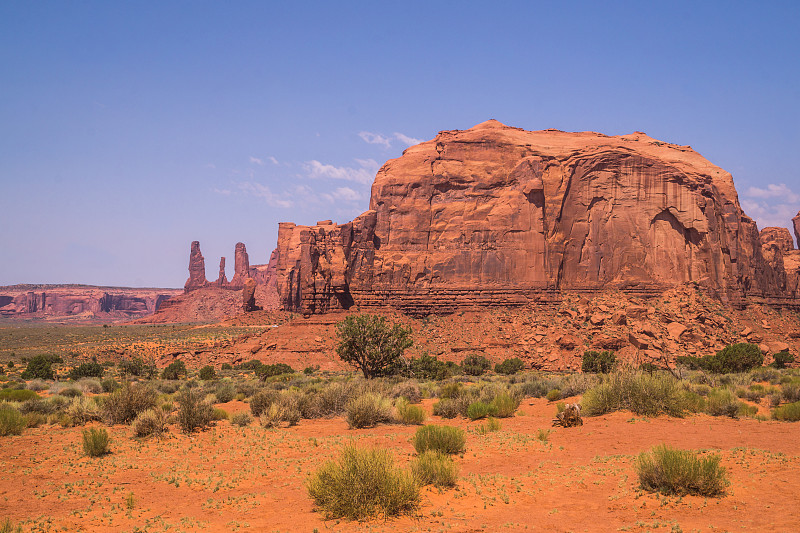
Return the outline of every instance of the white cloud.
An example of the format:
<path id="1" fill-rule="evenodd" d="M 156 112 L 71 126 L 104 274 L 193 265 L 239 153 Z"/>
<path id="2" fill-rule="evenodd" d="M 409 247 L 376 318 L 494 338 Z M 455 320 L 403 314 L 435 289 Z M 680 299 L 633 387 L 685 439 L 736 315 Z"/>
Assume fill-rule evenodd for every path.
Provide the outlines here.
<path id="1" fill-rule="evenodd" d="M 320 195 L 330 203 L 349 202 L 356 202 L 362 200 L 362 195 L 358 192 L 348 187 L 340 187 L 329 193 L 324 193 Z"/>
<path id="2" fill-rule="evenodd" d="M 345 167 L 338 167 L 328 164 L 324 164 L 316 160 L 312 160 L 305 163 L 306 170 L 308 171 L 309 177 L 318 179 L 323 178 L 352 181 L 364 184 L 371 184 L 379 167 L 378 163 L 372 159 L 355 159 L 361 168 Z"/>
<path id="3" fill-rule="evenodd" d="M 395 132 L 394 135 L 400 141 L 408 146 L 412 146 L 423 142 L 423 140 L 407 136 L 399 132 Z"/>
<path id="4" fill-rule="evenodd" d="M 212 191 L 213 192 L 220 195 L 229 196 L 232 192 L 228 189 L 223 189 L 213 188 Z"/>
<path id="5" fill-rule="evenodd" d="M 780 183 L 782 184 L 768 184 L 764 189 L 756 187 L 752 187 L 748 188 L 744 196 L 763 199 L 778 198 L 788 202 L 798 202 L 800 199 L 800 195 L 794 193 L 786 184 Z"/>
<path id="6" fill-rule="evenodd" d="M 357 135 L 368 144 L 377 144 L 385 146 L 387 148 L 391 146 L 389 139 L 380 134 L 364 131 L 362 131 Z"/>
<path id="7" fill-rule="evenodd" d="M 249 162 L 255 164 L 262 166 L 264 165 L 264 164 L 263 160 L 252 156 L 249 157 Z"/>
<path id="8" fill-rule="evenodd" d="M 263 198 L 268 205 L 275 207 L 287 208 L 293 206 L 293 202 L 284 196 L 272 192 L 268 186 L 253 182 L 244 182 L 239 184 L 240 189 L 257 197 Z"/>
<path id="9" fill-rule="evenodd" d="M 271 162 L 275 165 L 279 165 L 279 164 L 278 160 L 274 157 L 273 156 L 269 156 L 268 158 L 270 162 Z"/>

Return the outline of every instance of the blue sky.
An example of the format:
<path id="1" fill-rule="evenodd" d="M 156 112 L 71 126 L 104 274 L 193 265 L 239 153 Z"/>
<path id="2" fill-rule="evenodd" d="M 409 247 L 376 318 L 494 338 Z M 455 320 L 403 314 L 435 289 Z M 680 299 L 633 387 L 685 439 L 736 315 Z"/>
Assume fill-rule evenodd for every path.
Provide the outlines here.
<path id="1" fill-rule="evenodd" d="M 234 243 L 245 242 L 253 264 L 266 262 L 276 241 L 278 222 L 347 221 L 367 209 L 370 183 L 379 166 L 417 140 L 431 139 L 439 130 L 468 128 L 490 118 L 525 129 L 595 130 L 609 135 L 643 131 L 658 139 L 691 146 L 733 175 L 745 211 L 763 226 L 789 224 L 800 203 L 800 2 L 208 2 L 200 1 L 36 2 L 5 0 L 0 7 L 0 283 L 62 283 L 178 287 L 186 280 L 190 241 L 200 240 L 209 278 L 216 278 L 219 256 L 228 256 L 228 276 L 232 276 Z"/>

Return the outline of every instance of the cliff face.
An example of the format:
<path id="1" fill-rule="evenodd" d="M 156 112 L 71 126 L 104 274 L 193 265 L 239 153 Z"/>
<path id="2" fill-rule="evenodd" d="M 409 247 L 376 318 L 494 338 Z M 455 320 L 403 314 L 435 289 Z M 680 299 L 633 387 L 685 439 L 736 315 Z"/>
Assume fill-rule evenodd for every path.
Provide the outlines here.
<path id="1" fill-rule="evenodd" d="M 277 283 L 282 308 L 309 314 L 353 306 L 393 306 L 415 314 L 497 305 L 520 305 L 535 301 L 558 301 L 561 291 L 594 292 L 610 288 L 651 296 L 673 286 L 694 281 L 708 292 L 732 304 L 743 304 L 746 298 L 765 298 L 778 302 L 787 301 L 785 274 L 764 258 L 757 225 L 741 210 L 731 175 L 687 147 L 657 141 L 642 133 L 612 137 L 590 132 L 568 133 L 552 130 L 531 132 L 488 121 L 465 131 L 442 131 L 435 139 L 407 149 L 401 158 L 388 161 L 379 171 L 373 184 L 369 210 L 348 224 L 336 225 L 326 221 L 313 226 L 279 225 Z"/>

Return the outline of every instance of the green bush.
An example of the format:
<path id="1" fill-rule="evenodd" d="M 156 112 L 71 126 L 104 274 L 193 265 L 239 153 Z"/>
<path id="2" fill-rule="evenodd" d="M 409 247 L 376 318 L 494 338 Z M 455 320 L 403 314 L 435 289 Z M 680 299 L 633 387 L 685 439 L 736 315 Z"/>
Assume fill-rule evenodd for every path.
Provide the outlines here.
<path id="1" fill-rule="evenodd" d="M 594 351 L 585 351 L 582 358 L 582 371 L 586 373 L 609 373 L 616 367 L 616 357 L 614 353 L 610 351 L 604 351 L 600 352 Z"/>
<path id="2" fill-rule="evenodd" d="M 488 417 L 486 424 L 478 428 L 478 433 L 482 435 L 493 432 L 499 431 L 501 428 L 501 422 L 495 418 L 491 417 Z"/>
<path id="3" fill-rule="evenodd" d="M 262 389 L 254 394 L 250 400 L 250 408 L 251 412 L 254 417 L 259 417 L 274 403 L 278 401 L 279 395 L 278 391 L 271 389 Z"/>
<path id="4" fill-rule="evenodd" d="M 449 426 L 427 425 L 418 429 L 413 439 L 413 444 L 416 450 L 420 454 L 428 450 L 435 450 L 447 454 L 454 454 L 463 453 L 465 448 L 465 432 L 459 428 Z"/>
<path id="5" fill-rule="evenodd" d="M 278 427 L 282 422 L 286 422 L 290 426 L 296 425 L 300 419 L 300 411 L 295 407 L 286 402 L 284 397 L 280 397 L 278 400 L 268 406 L 264 411 L 259 418 L 262 426 L 269 428 Z"/>
<path id="6" fill-rule="evenodd" d="M 103 392 L 109 393 L 114 391 L 120 388 L 121 386 L 114 378 L 108 378 L 101 381 L 101 385 Z"/>
<path id="7" fill-rule="evenodd" d="M 87 362 L 81 364 L 78 366 L 71 369 L 68 375 L 70 379 L 77 380 L 86 377 L 103 377 L 104 369 L 101 365 L 96 362 Z"/>
<path id="8" fill-rule="evenodd" d="M 728 416 L 733 418 L 737 417 L 739 410 L 741 404 L 732 390 L 727 388 L 716 389 L 712 389 L 707 396 L 705 409 L 707 413 L 713 416 Z"/>
<path id="9" fill-rule="evenodd" d="M 74 398 L 79 397 L 83 395 L 82 391 L 74 387 L 68 387 L 61 390 L 58 394 L 62 396 L 70 398 Z"/>
<path id="10" fill-rule="evenodd" d="M 359 368 L 367 379 L 385 374 L 388 369 L 396 367 L 406 349 L 412 346 L 411 329 L 398 324 L 389 325 L 384 317 L 375 315 L 363 314 L 349 316 L 336 325 L 337 333 L 339 339 L 336 349 L 336 353 L 342 360 Z"/>
<path id="11" fill-rule="evenodd" d="M 549 391 L 546 396 L 546 399 L 551 402 L 561 400 L 562 398 L 561 392 L 560 390 L 556 388 Z"/>
<path id="12" fill-rule="evenodd" d="M 21 375 L 21 378 L 25 380 L 34 379 L 39 379 L 50 380 L 54 379 L 54 374 L 52 367 L 53 360 L 50 356 L 40 354 L 33 357 L 28 363 L 25 369 Z"/>
<path id="13" fill-rule="evenodd" d="M 789 364 L 794 363 L 794 356 L 787 351 L 782 351 L 774 354 L 772 366 L 775 368 L 780 369 L 784 368 Z"/>
<path id="14" fill-rule="evenodd" d="M 418 384 L 414 381 L 404 381 L 396 384 L 392 389 L 390 393 L 390 398 L 405 398 L 410 403 L 419 403 L 422 398 L 422 393 Z"/>
<path id="15" fill-rule="evenodd" d="M 441 381 L 459 373 L 460 369 L 457 364 L 450 361 L 443 361 L 426 353 L 418 358 L 409 359 L 408 370 L 409 375 L 419 379 L 432 380 Z"/>
<path id="16" fill-rule="evenodd" d="M 723 495 L 728 484 L 725 468 L 720 466 L 720 457 L 715 455 L 705 458 L 700 458 L 693 452 L 686 450 L 678 450 L 662 444 L 654 447 L 650 452 L 644 452 L 639 455 L 636 462 L 636 468 L 642 488 L 649 491 L 670 494 L 683 495 L 688 494 L 713 497 Z"/>
<path id="17" fill-rule="evenodd" d="M 350 401 L 347 406 L 346 411 L 346 420 L 350 428 L 366 428 L 373 427 L 379 423 L 391 421 L 391 404 L 389 400 L 375 393 L 366 393 Z"/>
<path id="18" fill-rule="evenodd" d="M 337 461 L 330 461 L 322 466 L 309 480 L 306 485 L 309 494 L 317 506 L 328 519 L 345 518 L 353 520 L 360 520 L 377 516 L 386 518 L 413 512 L 419 507 L 419 488 L 412 474 L 395 467 L 392 457 L 385 449 L 364 449 L 353 446 L 346 446 Z"/>
<path id="19" fill-rule="evenodd" d="M 800 382 L 790 382 L 782 385 L 781 390 L 781 394 L 784 401 L 792 403 L 800 400 Z"/>
<path id="20" fill-rule="evenodd" d="M 178 360 L 171 363 L 162 371 L 161 378 L 167 380 L 177 380 L 187 376 L 187 369 L 184 362 L 180 360 Z"/>
<path id="21" fill-rule="evenodd" d="M 445 383 L 439 388 L 438 397 L 442 399 L 453 399 L 458 397 L 462 395 L 464 389 L 463 385 L 459 382 L 452 382 L 450 383 Z"/>
<path id="22" fill-rule="evenodd" d="M 140 357 L 132 357 L 134 358 L 125 359 L 119 362 L 118 369 L 123 376 L 133 376 L 151 379 L 155 377 L 157 373 L 157 369 L 155 363 L 152 361 L 146 361 Z"/>
<path id="23" fill-rule="evenodd" d="M 232 415 L 230 419 L 232 425 L 233 424 L 242 427 L 249 426 L 252 422 L 252 418 L 249 413 L 245 412 L 239 412 Z"/>
<path id="24" fill-rule="evenodd" d="M 217 403 L 226 403 L 232 401 L 236 395 L 236 391 L 234 385 L 228 381 L 224 381 L 216 385 L 215 391 L 215 395 Z"/>
<path id="25" fill-rule="evenodd" d="M 201 399 L 200 395 L 191 389 L 186 388 L 181 390 L 176 396 L 178 407 L 177 420 L 180 427 L 185 433 L 190 433 L 197 429 L 202 429 L 206 427 L 211 423 L 213 415 L 213 407 Z"/>
<path id="26" fill-rule="evenodd" d="M 21 435 L 23 431 L 27 426 L 26 420 L 18 410 L 7 404 L 0 404 L 0 436 Z"/>
<path id="27" fill-rule="evenodd" d="M 461 366 L 464 373 L 473 376 L 478 376 L 482 375 L 490 368 L 491 364 L 489 360 L 485 357 L 477 354 L 473 354 L 466 357 L 462 362 Z"/>
<path id="28" fill-rule="evenodd" d="M 433 415 L 451 419 L 461 415 L 465 415 L 467 409 L 471 402 L 469 398 L 459 398 L 457 399 L 449 398 L 441 399 L 433 405 Z"/>
<path id="29" fill-rule="evenodd" d="M 514 357 L 516 358 L 510 358 L 496 364 L 494 370 L 497 374 L 511 375 L 515 374 L 523 370 L 525 366 L 523 361 L 521 359 Z"/>
<path id="30" fill-rule="evenodd" d="M 229 363 L 223 363 L 221 366 L 221 370 L 225 371 L 226 370 L 232 370 L 233 368 L 231 364 Z"/>
<path id="31" fill-rule="evenodd" d="M 40 397 L 35 391 L 24 389 L 2 389 L 0 392 L 0 401 L 7 401 L 24 402 L 30 400 L 40 399 Z"/>
<path id="32" fill-rule="evenodd" d="M 135 419 L 132 424 L 133 433 L 135 437 L 145 437 L 152 436 L 161 437 L 167 430 L 168 420 L 168 416 L 162 409 L 154 408 L 141 412 Z"/>
<path id="33" fill-rule="evenodd" d="M 772 417 L 776 420 L 792 422 L 800 421 L 800 402 L 793 402 L 795 403 L 788 404 L 775 408 L 772 413 Z"/>
<path id="34" fill-rule="evenodd" d="M 455 487 L 458 476 L 458 467 L 450 456 L 435 450 L 427 450 L 418 456 L 411 464 L 412 473 L 417 481 L 420 485 L 432 485 L 440 488 Z"/>
<path id="35" fill-rule="evenodd" d="M 585 392 L 581 402 L 583 416 L 598 416 L 609 412 L 626 409 L 640 415 L 655 416 L 662 414 L 679 417 L 683 416 L 689 405 L 684 391 L 679 382 L 671 376 L 664 374 L 646 374 L 635 372 L 614 372 L 608 375 L 602 383 Z"/>
<path id="36" fill-rule="evenodd" d="M 216 372 L 213 366 L 209 365 L 206 365 L 199 370 L 198 375 L 199 379 L 206 381 L 216 379 Z"/>
<path id="37" fill-rule="evenodd" d="M 399 422 L 406 425 L 419 425 L 423 424 L 426 418 L 426 412 L 422 407 L 410 404 L 406 399 L 402 397 L 396 401 L 395 406 Z"/>
<path id="38" fill-rule="evenodd" d="M 519 400 L 506 392 L 501 392 L 495 396 L 489 405 L 489 415 L 499 418 L 507 418 L 513 416 L 519 406 Z"/>
<path id="39" fill-rule="evenodd" d="M 467 408 L 466 414 L 469 419 L 474 421 L 480 419 L 484 418 L 488 416 L 490 412 L 490 405 L 485 403 L 481 401 L 477 401 L 470 404 Z"/>
<path id="40" fill-rule="evenodd" d="M 83 450 L 85 454 L 90 457 L 97 457 L 108 453 L 109 437 L 107 431 L 102 428 L 93 428 L 83 430 L 82 437 Z"/>
<path id="41" fill-rule="evenodd" d="M 112 424 L 129 424 L 137 417 L 139 413 L 156 406 L 157 393 L 153 388 L 148 385 L 142 384 L 132 384 L 126 381 L 121 387 L 110 394 L 103 403 L 103 411 L 107 420 Z"/>
<path id="42" fill-rule="evenodd" d="M 699 369 L 718 374 L 725 374 L 746 372 L 763 365 L 763 356 L 758 346 L 754 344 L 744 343 L 739 343 L 725 347 L 715 355 L 709 355 L 701 357 L 682 356 L 677 358 L 678 363 L 692 369 Z"/>
<path id="43" fill-rule="evenodd" d="M 290 366 L 284 363 L 277 363 L 275 364 L 261 364 L 256 370 L 256 375 L 263 379 L 284 374 L 290 374 L 294 373 L 294 369 Z"/>

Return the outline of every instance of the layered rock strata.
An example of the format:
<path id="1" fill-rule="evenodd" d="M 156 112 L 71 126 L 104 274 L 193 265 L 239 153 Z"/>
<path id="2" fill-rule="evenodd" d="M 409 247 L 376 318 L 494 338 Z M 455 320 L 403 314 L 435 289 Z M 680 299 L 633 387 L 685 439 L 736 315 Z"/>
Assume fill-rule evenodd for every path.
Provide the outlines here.
<path id="1" fill-rule="evenodd" d="M 282 309 L 312 314 L 341 308 L 392 306 L 413 314 L 444 313 L 462 309 L 558 301 L 563 291 L 593 293 L 611 288 L 647 296 L 690 282 L 727 303 L 740 306 L 753 298 L 785 305 L 796 305 L 795 294 L 787 291 L 787 275 L 777 265 L 774 252 L 766 260 L 756 224 L 741 209 L 731 175 L 688 147 L 662 142 L 639 132 L 619 137 L 590 132 L 526 131 L 491 120 L 464 131 L 442 131 L 436 138 L 407 149 L 401 158 L 388 161 L 378 172 L 372 187 L 369 210 L 349 223 L 338 225 L 326 220 L 310 227 L 281 222 L 278 236 L 277 287 Z M 793 254 L 772 235 L 768 249 L 780 249 L 781 260 Z"/>

